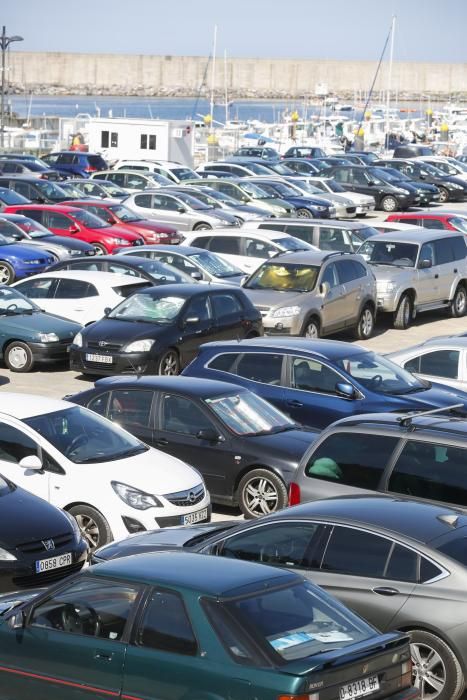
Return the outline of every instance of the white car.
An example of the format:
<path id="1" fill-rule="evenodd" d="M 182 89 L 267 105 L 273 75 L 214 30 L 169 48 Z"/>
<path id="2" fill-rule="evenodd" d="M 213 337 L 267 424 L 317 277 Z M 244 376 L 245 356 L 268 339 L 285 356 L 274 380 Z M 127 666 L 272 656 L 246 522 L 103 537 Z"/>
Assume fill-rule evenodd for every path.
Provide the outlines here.
<path id="1" fill-rule="evenodd" d="M 132 533 L 176 524 L 185 525 L 208 520 L 210 516 L 210 498 L 200 474 L 194 469 L 178 459 L 146 445 L 115 424 L 90 410 L 65 401 L 34 395 L 1 392 L 0 397 L 0 473 L 28 491 L 65 510 L 75 517 L 84 536 L 92 548 Z"/>
<path id="2" fill-rule="evenodd" d="M 424 379 L 463 390 L 467 392 L 467 335 L 439 337 L 428 340 L 423 343 L 402 350 L 387 354 L 386 357 L 396 364 Z"/>
<path id="3" fill-rule="evenodd" d="M 179 183 L 184 180 L 201 178 L 197 172 L 179 162 L 167 161 L 147 160 L 143 159 L 139 160 L 119 159 L 113 166 L 114 170 L 123 170 L 121 169 L 144 171 L 158 174 L 168 179 L 170 184 Z"/>
<path id="4" fill-rule="evenodd" d="M 149 286 L 149 282 L 129 275 L 100 271 L 78 270 L 60 270 L 53 272 L 43 273 L 24 279 L 12 285 L 19 291 L 34 302 L 45 311 L 77 322 L 84 326 L 101 318 L 105 315 L 104 311 L 108 308 L 112 309 L 126 297 L 140 289 Z"/>
<path id="5" fill-rule="evenodd" d="M 356 208 L 356 214 L 363 216 L 375 210 L 375 199 L 371 196 L 347 190 L 339 183 L 328 177 L 308 176 L 307 180 L 314 184 L 324 193 L 336 194 L 344 197 L 352 202 Z"/>
<path id="6" fill-rule="evenodd" d="M 193 246 L 214 252 L 244 272 L 252 273 L 266 260 L 277 255 L 287 252 L 318 250 L 315 246 L 280 231 L 249 229 L 244 226 L 239 230 L 219 229 L 211 234 L 205 231 L 187 233 L 183 242 L 185 246 Z"/>

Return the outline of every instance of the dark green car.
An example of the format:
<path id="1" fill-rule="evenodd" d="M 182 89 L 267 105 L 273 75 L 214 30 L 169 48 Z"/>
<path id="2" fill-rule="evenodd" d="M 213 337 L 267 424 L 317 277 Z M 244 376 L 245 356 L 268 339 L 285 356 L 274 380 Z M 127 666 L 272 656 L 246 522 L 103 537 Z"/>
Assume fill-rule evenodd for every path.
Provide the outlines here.
<path id="1" fill-rule="evenodd" d="M 68 356 L 68 350 L 74 337 L 81 329 L 82 325 L 45 312 L 19 292 L 11 287 L 0 285 L 0 355 L 9 369 L 16 372 L 27 372 L 31 370 L 36 362 L 52 362 L 65 360 Z"/>
<path id="2" fill-rule="evenodd" d="M 323 591 L 295 573 L 249 562 L 171 551 L 121 558 L 92 567 L 43 593 L 29 594 L 29 601 L 20 603 L 14 593 L 0 597 L 0 698 L 11 700 L 78 700 L 104 698 L 128 700 L 351 700 L 367 696 L 377 699 L 414 700 L 419 694 L 411 685 L 411 666 L 408 638 L 400 633 L 381 634 Z"/>

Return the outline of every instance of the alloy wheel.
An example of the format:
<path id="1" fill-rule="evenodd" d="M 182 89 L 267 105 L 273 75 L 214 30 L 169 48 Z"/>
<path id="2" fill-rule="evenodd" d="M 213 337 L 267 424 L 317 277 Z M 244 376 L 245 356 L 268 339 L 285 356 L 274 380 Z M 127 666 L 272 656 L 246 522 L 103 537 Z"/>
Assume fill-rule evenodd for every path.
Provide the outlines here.
<path id="1" fill-rule="evenodd" d="M 95 549 L 99 542 L 99 529 L 97 523 L 90 516 L 81 514 L 74 515 L 77 522 L 79 528 L 83 537 L 86 541 L 91 549 Z"/>
<path id="2" fill-rule="evenodd" d="M 421 700 L 434 700 L 443 692 L 446 682 L 446 667 L 440 655 L 431 647 L 425 644 L 419 643 L 410 643 L 414 677 L 413 684 L 420 691 Z"/>
<path id="3" fill-rule="evenodd" d="M 249 511 L 256 516 L 270 514 L 276 510 L 279 496 L 277 490 L 272 482 L 268 478 L 261 477 L 251 479 L 244 490 L 244 497 Z"/>

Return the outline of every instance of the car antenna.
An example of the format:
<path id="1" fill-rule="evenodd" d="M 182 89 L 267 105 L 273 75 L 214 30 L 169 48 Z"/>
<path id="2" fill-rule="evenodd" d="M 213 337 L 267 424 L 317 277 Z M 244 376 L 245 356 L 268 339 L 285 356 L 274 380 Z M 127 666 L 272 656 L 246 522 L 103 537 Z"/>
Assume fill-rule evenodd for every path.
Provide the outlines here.
<path id="1" fill-rule="evenodd" d="M 133 370 L 134 370 L 137 380 L 141 378 L 142 373 L 142 369 L 140 365 L 135 366 L 130 358 L 127 358 L 127 360 Z"/>
<path id="2" fill-rule="evenodd" d="M 452 405 L 424 411 L 415 411 L 409 414 L 402 415 L 397 418 L 397 422 L 403 427 L 414 429 L 416 428 L 412 424 L 413 419 L 418 417 L 436 414 L 441 413 L 447 411 L 454 411 L 459 408 L 464 408 L 464 404 L 461 403 Z"/>

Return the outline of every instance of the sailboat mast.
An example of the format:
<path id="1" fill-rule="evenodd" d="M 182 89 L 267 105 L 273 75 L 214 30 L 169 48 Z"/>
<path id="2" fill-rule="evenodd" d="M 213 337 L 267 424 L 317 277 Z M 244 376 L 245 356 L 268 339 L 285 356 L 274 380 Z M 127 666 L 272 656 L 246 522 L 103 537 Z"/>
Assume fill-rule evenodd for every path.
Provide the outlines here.
<path id="1" fill-rule="evenodd" d="M 226 125 L 229 119 L 229 107 L 228 103 L 227 84 L 227 52 L 225 48 L 224 50 L 224 89 L 225 111 L 225 121 Z"/>
<path id="2" fill-rule="evenodd" d="M 390 104 L 391 90 L 392 72 L 395 28 L 396 18 L 395 14 L 392 18 L 390 52 L 389 60 L 388 77 L 386 100 L 386 107 L 385 144 L 387 149 L 389 141 L 390 113 Z"/>
<path id="3" fill-rule="evenodd" d="M 215 67 L 216 55 L 217 33 L 217 25 L 215 25 L 214 28 L 213 49 L 212 56 L 211 86 L 210 107 L 210 127 L 212 133 L 213 127 L 214 101 L 215 77 Z"/>

